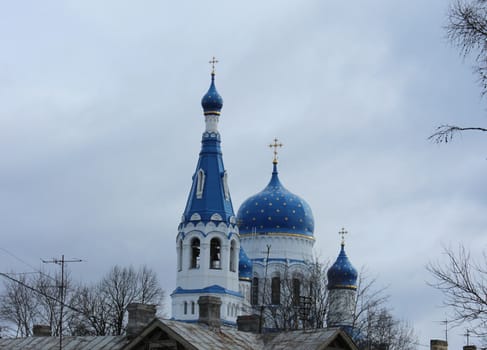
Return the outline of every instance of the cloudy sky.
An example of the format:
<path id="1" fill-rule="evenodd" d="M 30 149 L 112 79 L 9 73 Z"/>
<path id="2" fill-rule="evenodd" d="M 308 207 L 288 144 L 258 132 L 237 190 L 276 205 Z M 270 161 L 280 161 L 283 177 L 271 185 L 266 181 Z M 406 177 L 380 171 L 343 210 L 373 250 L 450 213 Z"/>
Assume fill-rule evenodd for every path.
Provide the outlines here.
<path id="1" fill-rule="evenodd" d="M 429 261 L 442 260 L 441 247 L 464 244 L 478 256 L 487 244 L 486 135 L 466 134 L 447 145 L 435 145 L 426 138 L 439 124 L 485 125 L 486 111 L 469 62 L 461 59 L 457 50 L 446 41 L 443 28 L 448 7 L 448 0 L 408 1 L 371 0 L 359 3 L 323 1 L 91 1 L 4 1 L 0 3 L 0 249 L 0 271 L 28 271 L 41 266 L 40 259 L 61 256 L 81 258 L 86 262 L 69 266 L 74 280 L 96 280 L 115 264 L 146 264 L 157 270 L 167 293 L 175 287 L 175 238 L 197 160 L 204 123 L 199 100 L 209 87 L 209 58 L 218 56 L 217 87 L 224 100 L 220 127 L 224 157 L 235 210 L 249 196 L 261 190 L 270 178 L 272 155 L 267 145 L 276 135 L 285 145 L 280 154 L 280 178 L 287 188 L 305 198 L 312 207 L 316 223 L 316 252 L 325 260 L 334 260 L 339 250 L 338 230 L 343 226 L 350 231 L 346 248 L 355 267 L 366 266 L 381 286 L 388 286 L 395 315 L 413 323 L 423 345 L 443 336 L 441 296 L 424 282 L 431 279 L 424 267 Z M 461 347 L 464 328 L 452 329 L 451 348 Z"/>

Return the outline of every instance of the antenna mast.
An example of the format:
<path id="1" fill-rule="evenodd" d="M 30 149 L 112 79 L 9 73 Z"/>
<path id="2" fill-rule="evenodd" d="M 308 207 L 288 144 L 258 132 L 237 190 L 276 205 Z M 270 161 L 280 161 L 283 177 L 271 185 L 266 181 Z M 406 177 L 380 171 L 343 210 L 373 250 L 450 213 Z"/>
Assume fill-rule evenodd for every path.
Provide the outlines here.
<path id="1" fill-rule="evenodd" d="M 53 263 L 61 266 L 61 282 L 59 286 L 60 292 L 60 307 L 59 330 L 59 349 L 62 350 L 63 338 L 63 316 L 65 297 L 65 280 L 64 276 L 65 272 L 65 267 L 64 269 L 66 263 L 78 262 L 82 262 L 82 259 L 77 259 L 65 260 L 64 253 L 59 260 L 55 258 L 49 260 L 42 260 L 42 262 L 47 264 L 49 263 Z"/>

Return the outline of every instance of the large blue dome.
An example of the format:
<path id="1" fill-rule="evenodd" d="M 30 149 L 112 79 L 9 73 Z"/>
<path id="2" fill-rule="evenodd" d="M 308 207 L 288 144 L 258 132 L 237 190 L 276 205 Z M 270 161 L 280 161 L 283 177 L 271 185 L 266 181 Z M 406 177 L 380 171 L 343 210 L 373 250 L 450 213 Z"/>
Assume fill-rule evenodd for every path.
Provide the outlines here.
<path id="1" fill-rule="evenodd" d="M 240 246 L 239 259 L 239 280 L 242 280 L 251 281 L 253 274 L 253 266 L 252 262 L 245 252 L 243 248 L 241 247 Z"/>
<path id="2" fill-rule="evenodd" d="M 353 266 L 349 260 L 345 252 L 344 244 L 342 243 L 340 252 L 334 264 L 330 268 L 327 273 L 328 281 L 328 289 L 357 289 L 357 281 L 358 275 L 357 271 Z"/>
<path id="3" fill-rule="evenodd" d="M 219 115 L 223 105 L 223 100 L 216 89 L 214 79 L 215 74 L 212 72 L 211 79 L 211 84 L 208 91 L 203 97 L 201 103 L 203 110 L 205 115 L 212 114 Z"/>
<path id="4" fill-rule="evenodd" d="M 312 237 L 314 229 L 314 218 L 310 207 L 303 199 L 287 190 L 281 183 L 278 177 L 277 165 L 275 162 L 271 180 L 264 190 L 249 198 L 243 203 L 238 211 L 239 230 L 241 235 L 250 234 L 268 234 L 272 233 L 287 234 L 295 234 L 308 236 Z"/>

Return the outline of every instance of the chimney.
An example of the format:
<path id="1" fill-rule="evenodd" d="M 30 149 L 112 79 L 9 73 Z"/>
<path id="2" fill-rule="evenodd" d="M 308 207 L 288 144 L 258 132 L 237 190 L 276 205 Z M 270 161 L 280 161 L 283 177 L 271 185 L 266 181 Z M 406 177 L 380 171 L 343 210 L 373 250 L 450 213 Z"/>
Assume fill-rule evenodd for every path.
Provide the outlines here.
<path id="1" fill-rule="evenodd" d="M 131 339 L 139 335 L 139 334 L 143 329 L 148 324 L 156 317 L 156 305 L 151 305 L 139 303 L 132 303 L 127 306 L 128 316 L 128 322 L 126 330 L 126 334 L 129 339 Z"/>
<path id="2" fill-rule="evenodd" d="M 448 345 L 447 341 L 441 340 L 433 339 L 431 340 L 430 341 L 430 350 L 448 350 Z"/>
<path id="3" fill-rule="evenodd" d="M 463 350 L 475 350 L 478 348 L 474 345 L 467 345 L 463 347 Z"/>
<path id="4" fill-rule="evenodd" d="M 258 315 L 242 315 L 237 317 L 237 327 L 238 331 L 256 333 L 260 332 L 259 331 L 259 323 L 260 319 Z"/>
<path id="5" fill-rule="evenodd" d="M 219 330 L 221 325 L 220 312 L 220 308 L 222 303 L 220 297 L 208 296 L 202 296 L 198 298 L 199 312 L 199 318 L 198 322 L 201 323 L 206 324 L 212 329 Z"/>
<path id="6" fill-rule="evenodd" d="M 33 336 L 38 337 L 50 337 L 51 335 L 51 329 L 49 325 L 33 325 Z"/>

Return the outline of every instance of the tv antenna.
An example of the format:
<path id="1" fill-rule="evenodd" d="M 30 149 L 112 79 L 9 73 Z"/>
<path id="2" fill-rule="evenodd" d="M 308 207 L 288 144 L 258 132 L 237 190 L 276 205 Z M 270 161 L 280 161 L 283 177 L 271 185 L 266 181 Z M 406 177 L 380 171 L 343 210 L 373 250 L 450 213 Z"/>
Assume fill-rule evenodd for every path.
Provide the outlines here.
<path id="1" fill-rule="evenodd" d="M 439 323 L 445 326 L 445 341 L 449 342 L 448 341 L 448 325 L 450 322 L 446 317 L 445 320 L 441 321 L 437 321 L 437 323 Z"/>
<path id="2" fill-rule="evenodd" d="M 65 280 L 64 276 L 65 272 L 65 264 L 68 263 L 82 262 L 84 260 L 78 259 L 74 259 L 66 260 L 63 253 L 60 259 L 54 258 L 50 260 L 41 259 L 43 263 L 50 264 L 56 264 L 61 266 L 61 282 L 59 286 L 60 294 L 59 292 L 60 297 L 59 299 L 60 303 L 60 307 L 59 330 L 59 349 L 62 350 L 63 338 L 63 315 L 65 299 Z"/>

